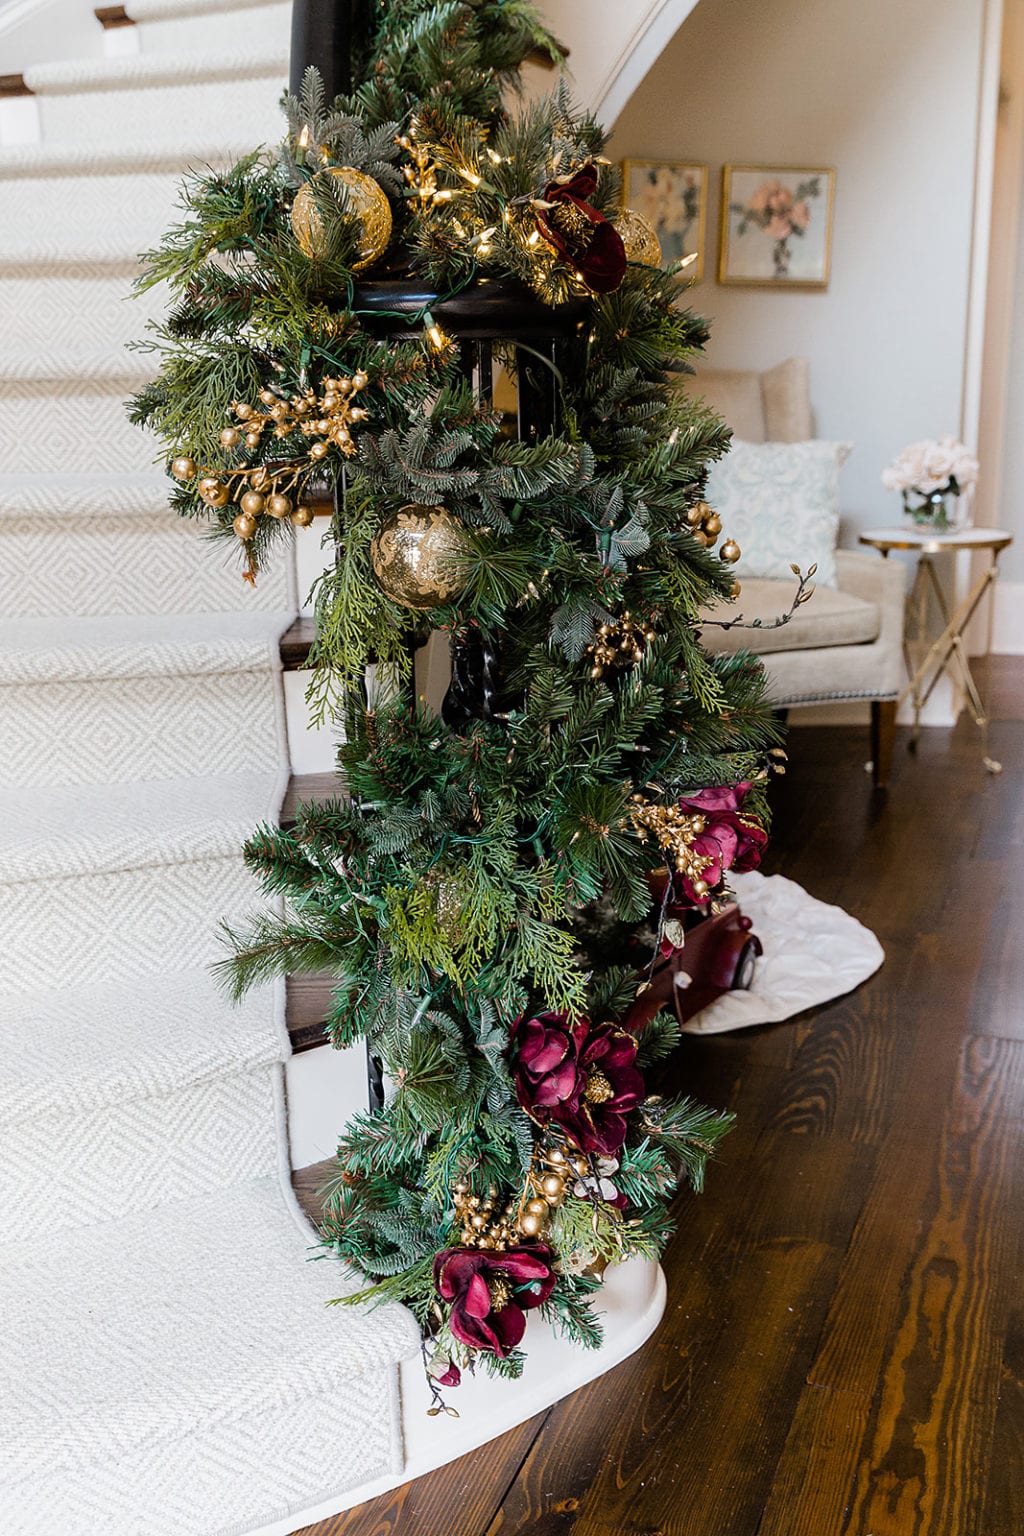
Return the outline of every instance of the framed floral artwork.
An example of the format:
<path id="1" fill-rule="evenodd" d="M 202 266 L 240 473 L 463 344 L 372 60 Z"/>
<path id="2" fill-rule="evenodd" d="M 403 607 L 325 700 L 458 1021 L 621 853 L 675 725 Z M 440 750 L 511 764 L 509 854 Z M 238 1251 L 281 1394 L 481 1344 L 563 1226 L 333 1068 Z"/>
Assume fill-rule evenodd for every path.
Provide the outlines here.
<path id="1" fill-rule="evenodd" d="M 657 234 L 664 264 L 692 258 L 686 272 L 698 282 L 703 277 L 707 178 L 707 165 L 678 161 L 628 159 L 622 162 L 621 206 L 630 208 L 649 222 Z"/>
<path id="2" fill-rule="evenodd" d="M 786 288 L 826 288 L 829 278 L 835 171 L 828 168 L 725 165 L 722 173 L 721 232 L 718 281 L 723 284 L 751 285 Z"/>

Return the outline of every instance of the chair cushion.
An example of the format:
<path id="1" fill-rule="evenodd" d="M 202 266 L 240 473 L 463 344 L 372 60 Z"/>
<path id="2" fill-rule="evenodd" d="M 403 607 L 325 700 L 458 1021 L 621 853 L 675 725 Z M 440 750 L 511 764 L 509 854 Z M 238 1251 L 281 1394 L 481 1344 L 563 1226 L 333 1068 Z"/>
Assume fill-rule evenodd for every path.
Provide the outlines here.
<path id="1" fill-rule="evenodd" d="M 787 578 L 795 561 L 804 569 L 815 563 L 819 585 L 837 586 L 834 555 L 839 525 L 839 469 L 850 451 L 849 445 L 817 441 L 794 443 L 754 443 L 735 440 L 729 454 L 710 469 L 706 490 L 707 498 L 721 516 L 726 538 L 737 540 L 743 552 L 736 571 L 741 580 L 747 577 Z"/>
<path id="2" fill-rule="evenodd" d="M 872 643 L 879 635 L 881 618 L 878 605 L 834 588 L 816 587 L 813 595 L 786 624 L 776 628 L 752 629 L 738 626 L 728 630 L 708 626 L 702 630 L 703 643 L 713 652 L 732 654 L 744 648 L 759 654 Z M 758 622 L 765 626 L 788 610 L 795 588 L 795 580 L 753 579 L 743 580 L 741 595 L 737 603 L 717 603 L 704 611 L 717 620 L 727 621 L 741 615 L 745 624 Z"/>

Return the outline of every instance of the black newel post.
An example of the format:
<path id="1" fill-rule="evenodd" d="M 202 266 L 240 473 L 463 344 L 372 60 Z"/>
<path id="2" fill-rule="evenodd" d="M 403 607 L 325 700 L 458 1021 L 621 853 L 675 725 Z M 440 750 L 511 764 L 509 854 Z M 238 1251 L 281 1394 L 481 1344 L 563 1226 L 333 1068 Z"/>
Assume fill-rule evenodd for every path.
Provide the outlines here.
<path id="1" fill-rule="evenodd" d="M 369 42 L 375 8 L 374 0 L 293 0 L 290 65 L 290 91 L 299 94 L 305 69 L 315 66 L 322 76 L 328 103 L 337 95 L 351 93 L 363 51 Z"/>

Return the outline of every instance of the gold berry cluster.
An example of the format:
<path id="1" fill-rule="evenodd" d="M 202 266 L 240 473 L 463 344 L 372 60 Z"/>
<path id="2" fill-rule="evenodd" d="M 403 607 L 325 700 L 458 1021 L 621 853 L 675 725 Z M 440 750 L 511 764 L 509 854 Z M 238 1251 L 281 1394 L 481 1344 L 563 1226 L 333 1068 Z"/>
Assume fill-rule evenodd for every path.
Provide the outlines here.
<path id="1" fill-rule="evenodd" d="M 349 377 L 325 378 L 320 395 L 311 388 L 287 400 L 268 387 L 260 392 L 260 407 L 247 402 L 234 402 L 232 409 L 240 425 L 227 427 L 220 433 L 220 445 L 227 451 L 243 448 L 251 452 L 261 447 L 266 432 L 280 441 L 298 431 L 310 441 L 306 457 L 268 465 L 244 465 L 225 470 L 200 469 L 190 456 L 175 457 L 171 466 L 173 476 L 184 482 L 198 477 L 198 495 L 211 508 L 221 508 L 233 501 L 241 506 L 232 526 L 243 543 L 253 538 L 259 516 L 268 515 L 276 519 L 290 518 L 297 526 L 308 526 L 314 518 L 313 508 L 297 499 L 307 478 L 332 445 L 348 457 L 356 452 L 350 426 L 366 419 L 368 412 L 353 401 L 368 382 L 368 376 L 361 370 Z"/>
<path id="2" fill-rule="evenodd" d="M 703 547 L 713 549 L 722 530 L 722 523 L 719 514 L 705 501 L 701 500 L 690 505 L 685 513 L 686 522 L 692 537 Z M 735 563 L 741 556 L 741 548 L 735 540 L 726 538 L 718 552 L 721 559 L 730 564 Z M 740 594 L 740 582 L 734 581 L 730 596 L 734 601 Z"/>
<path id="3" fill-rule="evenodd" d="M 287 401 L 270 389 L 263 389 L 259 398 L 264 410 L 245 402 L 236 402 L 232 408 L 241 425 L 224 429 L 220 439 L 222 446 L 230 450 L 243 443 L 250 450 L 260 446 L 265 431 L 270 431 L 275 439 L 284 439 L 298 431 L 311 440 L 309 456 L 314 459 L 324 458 L 331 443 L 348 457 L 356 452 L 350 426 L 366 419 L 369 413 L 355 402 L 355 397 L 368 383 L 368 375 L 361 370 L 352 375 L 324 378 L 320 395 L 311 388 Z"/>
<path id="4" fill-rule="evenodd" d="M 693 846 L 695 839 L 706 830 L 706 819 L 702 814 L 683 811 L 678 805 L 661 805 L 648 802 L 639 794 L 632 797 L 631 819 L 640 841 L 645 842 L 652 838 L 671 859 L 677 871 L 689 881 L 695 894 L 701 898 L 709 893 L 710 887 L 703 877 L 705 872 L 714 861 L 712 856 L 699 853 Z"/>
<path id="5" fill-rule="evenodd" d="M 601 624 L 597 632 L 597 639 L 587 647 L 587 653 L 592 659 L 591 677 L 596 680 L 602 678 L 607 669 L 635 665 L 642 660 L 646 646 L 654 641 L 657 632 L 647 623 L 636 623 L 627 610 L 618 619 Z"/>
<path id="6" fill-rule="evenodd" d="M 543 1233 L 552 1213 L 563 1202 L 569 1181 L 591 1174 L 590 1162 L 585 1157 L 571 1158 L 558 1145 L 536 1150 L 525 1185 L 518 1199 L 511 1199 L 500 1206 L 498 1189 L 492 1184 L 483 1196 L 474 1195 L 467 1179 L 461 1179 L 454 1186 L 453 1201 L 460 1230 L 459 1241 L 462 1246 L 500 1252 Z"/>

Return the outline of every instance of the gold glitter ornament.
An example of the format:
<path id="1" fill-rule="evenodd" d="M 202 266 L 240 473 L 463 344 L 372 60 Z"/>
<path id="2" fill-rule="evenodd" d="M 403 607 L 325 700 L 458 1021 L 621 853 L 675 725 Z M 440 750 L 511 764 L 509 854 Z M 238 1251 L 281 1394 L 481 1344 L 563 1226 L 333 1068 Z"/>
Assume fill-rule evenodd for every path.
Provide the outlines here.
<path id="1" fill-rule="evenodd" d="M 463 588 L 464 578 L 459 567 L 460 558 L 468 552 L 463 525 L 442 507 L 408 504 L 386 520 L 371 542 L 371 561 L 377 582 L 386 595 L 401 606 L 416 609 L 431 609 L 452 601 Z"/>
<path id="2" fill-rule="evenodd" d="M 369 176 L 351 167 L 330 166 L 317 173 L 317 177 L 330 176 L 339 179 L 348 194 L 348 207 L 359 223 L 358 255 L 352 266 L 352 271 L 361 271 L 373 264 L 385 252 L 391 236 L 392 218 L 390 204 L 379 184 Z M 296 195 L 290 215 L 292 228 L 300 248 L 308 258 L 324 254 L 324 230 L 313 187 L 314 177 L 300 188 Z"/>
<path id="3" fill-rule="evenodd" d="M 612 221 L 623 242 L 627 261 L 654 267 L 661 265 L 662 255 L 660 244 L 654 228 L 643 216 L 630 208 L 623 208 Z"/>

